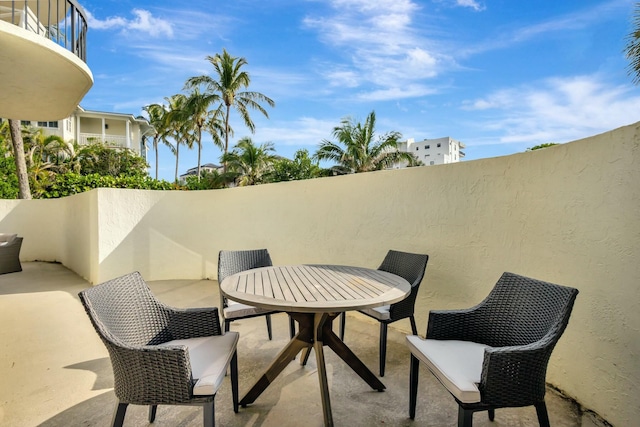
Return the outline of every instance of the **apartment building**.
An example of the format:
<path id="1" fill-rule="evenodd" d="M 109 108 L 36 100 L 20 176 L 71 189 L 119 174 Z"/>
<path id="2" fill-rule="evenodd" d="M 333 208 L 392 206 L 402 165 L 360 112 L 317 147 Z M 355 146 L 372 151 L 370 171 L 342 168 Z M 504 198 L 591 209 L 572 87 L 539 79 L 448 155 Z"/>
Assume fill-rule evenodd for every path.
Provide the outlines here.
<path id="1" fill-rule="evenodd" d="M 104 112 L 85 110 L 79 105 L 70 116 L 61 120 L 45 121 L 22 121 L 22 123 L 41 128 L 46 135 L 56 135 L 67 141 L 73 140 L 82 145 L 98 142 L 102 142 L 109 146 L 116 148 L 128 148 L 146 159 L 146 148 L 145 141 L 146 137 L 152 138 L 156 131 L 143 116 L 135 116 L 131 114 Z"/>
<path id="2" fill-rule="evenodd" d="M 466 148 L 463 143 L 450 137 L 444 137 L 435 139 L 425 139 L 421 141 L 415 141 L 412 137 L 404 141 L 398 142 L 398 150 L 412 153 L 423 165 L 438 165 L 459 162 L 466 154 L 461 150 Z"/>

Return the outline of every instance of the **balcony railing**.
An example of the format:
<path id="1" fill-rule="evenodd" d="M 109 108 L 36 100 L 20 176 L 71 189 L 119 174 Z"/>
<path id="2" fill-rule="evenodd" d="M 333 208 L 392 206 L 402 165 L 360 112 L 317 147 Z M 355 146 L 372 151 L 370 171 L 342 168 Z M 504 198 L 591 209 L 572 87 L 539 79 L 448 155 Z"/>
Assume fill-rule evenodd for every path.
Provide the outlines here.
<path id="1" fill-rule="evenodd" d="M 108 146 L 116 148 L 128 148 L 127 144 L 127 140 L 126 136 L 109 134 L 85 133 L 80 133 L 78 143 L 81 145 L 88 145 L 94 143 L 101 142 Z"/>
<path id="2" fill-rule="evenodd" d="M 8 22 L 51 40 L 79 57 L 82 61 L 86 62 L 86 37 L 88 26 L 85 11 L 75 0 L 4 0 L 0 2 L 0 20 Z"/>

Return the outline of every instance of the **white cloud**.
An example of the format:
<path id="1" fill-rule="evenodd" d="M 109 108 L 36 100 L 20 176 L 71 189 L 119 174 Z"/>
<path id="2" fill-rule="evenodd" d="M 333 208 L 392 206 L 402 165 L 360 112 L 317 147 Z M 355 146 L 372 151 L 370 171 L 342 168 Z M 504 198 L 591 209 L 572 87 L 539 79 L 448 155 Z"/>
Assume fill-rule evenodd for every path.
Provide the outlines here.
<path id="1" fill-rule="evenodd" d="M 456 0 L 456 4 L 459 6 L 465 7 L 469 7 L 477 11 L 481 11 L 485 9 L 485 6 L 474 0 Z"/>
<path id="2" fill-rule="evenodd" d="M 343 57 L 343 62 L 324 66 L 321 73 L 331 86 L 350 89 L 358 87 L 361 91 L 356 98 L 363 100 L 386 100 L 401 97 L 414 97 L 433 92 L 433 88 L 427 88 L 423 81 L 438 76 L 443 69 L 458 68 L 451 56 L 432 48 L 433 42 L 419 35 L 419 31 L 425 31 L 424 25 L 415 26 L 414 20 L 421 7 L 409 0 L 388 0 L 373 2 L 366 0 L 335 0 L 330 3 L 335 10 L 333 14 L 324 16 L 307 16 L 302 23 L 308 28 L 317 31 L 320 39 L 340 53 Z M 369 93 L 362 93 L 364 87 Z"/>
<path id="3" fill-rule="evenodd" d="M 282 146 L 316 147 L 324 139 L 330 138 L 334 127 L 339 123 L 339 119 L 322 120 L 309 117 L 302 117 L 294 120 L 286 121 L 270 122 L 256 129 L 256 135 L 252 137 L 253 140 L 261 142 L 270 141 Z"/>
<path id="4" fill-rule="evenodd" d="M 577 139 L 629 124 L 637 121 L 637 113 L 640 109 L 640 96 L 631 96 L 631 86 L 617 86 L 605 83 L 599 75 L 565 78 L 551 78 L 536 84 L 501 90 L 480 99 L 464 101 L 462 108 L 468 110 L 482 110 L 487 114 L 493 114 L 493 119 L 483 123 L 484 129 L 494 131 L 503 135 L 500 139 L 500 143 L 531 142 L 564 142 Z"/>
<path id="5" fill-rule="evenodd" d="M 109 17 L 103 20 L 98 19 L 89 12 L 86 12 L 89 26 L 91 29 L 102 30 L 120 29 L 125 32 L 136 32 L 145 34 L 154 37 L 173 37 L 173 26 L 169 21 L 159 18 L 154 17 L 149 11 L 141 9 L 135 9 L 131 11 L 136 18 L 131 19 L 127 19 L 123 17 Z"/>
<path id="6" fill-rule="evenodd" d="M 628 9 L 630 5 L 630 0 L 610 0 L 610 1 L 562 15 L 556 16 L 550 19 L 530 25 L 519 26 L 514 29 L 499 28 L 499 33 L 491 34 L 487 40 L 472 45 L 462 46 L 458 49 L 458 56 L 462 56 L 481 53 L 506 48 L 530 40 L 549 36 L 555 34 L 565 34 L 569 31 L 587 28 L 595 22 L 600 22 L 609 15 L 619 13 L 617 9 Z"/>

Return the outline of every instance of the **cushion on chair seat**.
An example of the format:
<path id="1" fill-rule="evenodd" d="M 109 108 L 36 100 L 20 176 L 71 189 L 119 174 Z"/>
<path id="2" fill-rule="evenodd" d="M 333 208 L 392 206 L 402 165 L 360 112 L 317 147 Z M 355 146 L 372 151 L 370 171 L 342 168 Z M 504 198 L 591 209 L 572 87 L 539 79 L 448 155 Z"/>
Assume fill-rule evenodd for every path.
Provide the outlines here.
<path id="1" fill-rule="evenodd" d="M 223 335 L 176 340 L 169 341 L 159 346 L 171 346 L 182 345 L 187 346 L 189 353 L 189 357 L 192 370 L 192 375 L 196 382 L 192 393 L 199 396 L 215 394 L 222 383 L 226 373 L 226 368 L 231 359 L 236 348 L 239 337 L 238 332 L 228 332 Z"/>
<path id="2" fill-rule="evenodd" d="M 227 300 L 228 306 L 224 308 L 224 319 L 231 319 L 242 318 L 255 315 L 265 314 L 273 311 L 241 303 L 231 300 Z"/>
<path id="3" fill-rule="evenodd" d="M 373 317 L 380 320 L 390 320 L 390 305 L 386 305 L 378 307 L 370 308 L 366 308 L 359 311 L 363 313 Z"/>
<path id="4" fill-rule="evenodd" d="M 481 380 L 482 367 L 486 345 L 467 341 L 449 340 L 438 340 L 424 339 L 415 335 L 407 336 L 408 345 L 412 354 L 428 367 L 428 368 L 448 390 L 455 398 L 464 403 L 474 403 L 482 401 L 478 385 Z"/>
<path id="5" fill-rule="evenodd" d="M 0 245 L 7 245 L 12 242 L 13 242 L 14 239 L 17 238 L 17 234 L 12 234 L 0 233 Z"/>

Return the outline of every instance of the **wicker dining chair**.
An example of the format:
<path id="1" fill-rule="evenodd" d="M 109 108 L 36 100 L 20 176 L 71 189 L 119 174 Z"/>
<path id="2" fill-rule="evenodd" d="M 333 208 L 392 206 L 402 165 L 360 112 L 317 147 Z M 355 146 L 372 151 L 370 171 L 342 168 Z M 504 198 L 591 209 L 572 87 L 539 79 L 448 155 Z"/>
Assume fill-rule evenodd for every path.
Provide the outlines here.
<path id="1" fill-rule="evenodd" d="M 429 257 L 425 254 L 418 254 L 389 250 L 378 270 L 389 272 L 404 278 L 411 284 L 411 292 L 406 298 L 399 302 L 389 305 L 361 310 L 358 311 L 380 322 L 379 347 L 379 368 L 380 376 L 383 377 L 385 372 L 388 325 L 402 319 L 409 318 L 413 335 L 417 334 L 417 330 L 414 315 L 414 307 L 419 288 L 425 272 Z M 346 320 L 346 314 L 344 311 L 341 315 L 340 330 L 340 337 L 344 340 Z"/>
<path id="2" fill-rule="evenodd" d="M 218 283 L 220 284 L 227 277 L 244 271 L 262 267 L 272 266 L 272 261 L 269 253 L 267 249 L 253 249 L 249 250 L 220 250 L 218 260 Z M 229 331 L 231 323 L 236 320 L 256 317 L 261 316 L 265 316 L 267 326 L 268 338 L 272 340 L 272 330 L 271 315 L 277 312 L 241 303 L 227 298 L 220 291 L 220 305 L 225 331 Z M 289 316 L 290 336 L 292 339 L 295 334 L 295 327 L 293 318 Z"/>
<path id="3" fill-rule="evenodd" d="M 0 233 L 0 274 L 19 272 L 23 270 L 19 258 L 23 238 L 18 236 L 15 234 L 6 234 Z"/>
<path id="4" fill-rule="evenodd" d="M 535 406 L 540 427 L 549 427 L 549 421 L 545 400 L 547 365 L 553 349 L 566 328 L 577 295 L 579 290 L 505 272 L 484 301 L 472 308 L 460 310 L 430 311 L 425 339 L 415 335 L 406 337 L 411 352 L 410 373 L 410 418 L 414 420 L 416 410 L 419 366 L 421 361 L 446 388 L 459 405 L 458 427 L 471 427 L 473 412 L 488 411 L 490 421 L 494 419 L 496 408 Z"/>
<path id="5" fill-rule="evenodd" d="M 79 297 L 96 331 L 109 352 L 114 378 L 114 390 L 118 400 L 112 421 L 114 427 L 123 425 L 128 404 L 149 405 L 149 423 L 155 420 L 157 405 L 202 405 L 204 409 L 204 427 L 215 426 L 214 405 L 215 396 L 229 368 L 234 412 L 238 412 L 238 373 L 236 348 L 239 336 L 237 332 L 229 332 L 223 335 L 219 320 L 217 307 L 180 309 L 167 306 L 156 299 L 139 273 L 134 272 L 79 292 Z"/>

